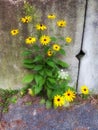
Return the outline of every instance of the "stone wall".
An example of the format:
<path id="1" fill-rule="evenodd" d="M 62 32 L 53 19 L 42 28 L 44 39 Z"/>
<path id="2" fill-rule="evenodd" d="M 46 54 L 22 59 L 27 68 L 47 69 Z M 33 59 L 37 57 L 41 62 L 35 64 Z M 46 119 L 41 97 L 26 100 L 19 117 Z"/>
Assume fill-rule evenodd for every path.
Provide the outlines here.
<path id="1" fill-rule="evenodd" d="M 82 49 L 85 53 L 85 55 L 81 61 L 80 68 L 79 77 L 79 81 L 78 88 L 83 84 L 87 85 L 88 87 L 89 85 L 89 89 L 93 92 L 98 94 L 98 0 L 88 0 L 87 8 L 87 12 L 85 13 L 87 13 L 85 21 L 85 23 L 84 36 Z"/>
<path id="2" fill-rule="evenodd" d="M 59 17 L 56 19 L 65 19 L 67 22 L 67 27 L 63 29 L 62 34 L 64 36 L 71 36 L 73 40 L 71 44 L 65 48 L 67 56 L 62 58 L 68 62 L 70 66 L 69 70 L 68 70 L 72 78 L 71 85 L 75 87 L 76 87 L 78 79 L 78 75 L 79 77 L 78 88 L 82 85 L 88 85 L 88 88 L 89 86 L 91 90 L 95 87 L 95 91 L 98 90 L 97 83 L 97 70 L 98 72 L 97 65 L 97 38 L 98 31 L 97 26 L 98 22 L 98 10 L 97 8 L 98 4 L 97 0 L 88 0 L 88 3 L 84 0 L 28 0 L 31 4 L 35 6 L 38 11 L 41 15 L 41 20 L 42 20 L 47 24 L 50 26 L 50 23 L 46 20 L 45 22 L 45 17 L 50 13 L 54 13 Z M 20 88 L 24 86 L 21 81 L 22 81 L 22 77 L 27 73 L 25 69 L 23 68 L 22 63 L 22 59 L 21 52 L 24 45 L 21 43 L 21 39 L 17 37 L 13 39 L 10 34 L 10 30 L 16 27 L 21 27 L 18 23 L 17 18 L 21 17 L 22 15 L 22 11 L 21 9 L 23 4 L 23 0 L 0 0 L 0 69 L 1 67 L 0 76 L 0 88 L 4 88 L 5 89 L 9 88 L 16 89 Z M 80 51 L 81 49 L 86 53 L 86 57 L 85 55 L 81 60 L 81 64 L 79 66 L 79 62 L 76 56 Z M 85 20 L 85 15 L 86 5 L 88 4 L 87 15 L 87 20 L 86 18 Z M 84 25 L 85 21 L 86 20 L 85 31 L 85 35 L 83 38 Z M 54 28 L 54 32 L 55 34 L 59 31 L 55 29 L 55 28 L 53 23 L 51 23 Z M 25 31 L 21 34 L 24 38 L 26 34 Z M 84 46 L 81 48 L 82 44 Z M 79 76 L 78 74 L 79 71 Z"/>

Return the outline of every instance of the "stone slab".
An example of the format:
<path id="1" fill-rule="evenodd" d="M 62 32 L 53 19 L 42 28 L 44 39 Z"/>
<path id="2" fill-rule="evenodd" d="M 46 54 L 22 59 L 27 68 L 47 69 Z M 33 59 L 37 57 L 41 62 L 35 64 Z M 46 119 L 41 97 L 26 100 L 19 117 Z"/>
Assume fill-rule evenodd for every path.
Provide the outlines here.
<path id="1" fill-rule="evenodd" d="M 86 102 L 88 103 L 83 103 L 80 105 L 76 105 L 72 107 L 68 108 L 49 109 L 46 109 L 44 105 L 38 105 L 39 99 L 37 98 L 30 99 L 30 97 L 26 96 L 21 99 L 18 100 L 17 104 L 9 106 L 9 112 L 5 114 L 2 115 L 1 126 L 1 130 L 40 130 L 98 130 L 98 105 L 96 105 Z M 26 102 L 31 102 L 29 101 L 33 102 L 33 105 L 26 105 Z"/>
<path id="2" fill-rule="evenodd" d="M 21 82 L 22 78 L 24 74 L 24 70 L 22 64 L 22 59 L 21 55 L 22 45 L 20 42 L 18 37 L 14 37 L 14 39 L 10 34 L 10 30 L 13 29 L 18 28 L 18 26 L 19 26 L 17 21 L 17 17 L 20 16 L 19 7 L 20 6 L 17 2 L 17 4 L 13 4 L 13 2 L 6 0 L 7 1 L 0 0 L 0 88 L 9 89 L 18 89 L 22 86 L 23 86 Z"/>
<path id="3" fill-rule="evenodd" d="M 11 28 L 19 27 L 19 26 L 16 19 L 20 17 L 21 16 L 21 12 L 22 2 L 21 0 L 17 1 L 7 0 L 1 0 L 0 3 L 0 50 L 0 69 L 1 67 L 0 76 L 0 88 L 4 88 L 5 89 L 9 88 L 14 89 L 18 89 L 24 86 L 21 82 L 23 75 L 24 77 L 25 72 L 24 68 L 23 70 L 22 61 L 21 50 L 23 46 L 22 45 L 20 41 L 21 40 L 16 37 L 14 40 L 10 35 L 10 33 L 9 33 Z M 70 66 L 69 70 L 68 70 L 72 78 L 72 83 L 70 83 L 74 86 L 76 86 L 77 79 L 78 65 L 78 61 L 75 56 L 77 55 L 80 50 L 81 45 L 81 41 L 83 29 L 84 16 L 85 8 L 85 4 L 86 0 L 78 0 L 80 1 L 74 0 L 36 0 L 32 0 L 31 3 L 36 6 L 37 9 L 41 12 L 42 16 L 41 19 L 49 25 L 50 24 L 49 22 L 44 20 L 44 17 L 48 15 L 47 14 L 51 13 L 55 13 L 57 16 L 58 17 L 57 20 L 60 19 L 65 19 L 67 22 L 67 27 L 63 29 L 63 31 L 61 33 L 64 37 L 69 36 L 71 36 L 73 40 L 70 46 L 66 47 L 66 57 L 63 57 L 64 60 L 68 62 Z M 57 30 L 56 30 L 54 25 L 52 22 L 52 26 L 54 29 L 54 33 L 56 33 L 59 31 Z M 26 33 L 21 34 L 25 37 L 26 37 Z"/>
<path id="4" fill-rule="evenodd" d="M 87 15 L 86 22 L 84 37 L 83 43 L 83 47 L 82 49 L 85 53 L 85 55 L 81 61 L 80 70 L 79 80 L 79 84 L 78 88 L 83 85 L 87 85 L 88 87 L 91 91 L 91 92 L 96 93 L 98 94 L 98 1 L 96 0 L 89 0 L 88 3 Z"/>

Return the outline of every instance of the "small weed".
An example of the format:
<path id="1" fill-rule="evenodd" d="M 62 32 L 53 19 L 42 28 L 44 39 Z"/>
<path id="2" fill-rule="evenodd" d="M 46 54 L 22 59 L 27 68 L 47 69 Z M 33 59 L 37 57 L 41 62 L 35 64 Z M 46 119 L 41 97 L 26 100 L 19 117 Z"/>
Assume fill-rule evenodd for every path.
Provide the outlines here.
<path id="1" fill-rule="evenodd" d="M 0 101 L 0 105 L 3 109 L 3 111 L 4 113 L 8 111 L 8 107 L 10 103 L 16 103 L 17 101 L 17 96 L 15 96 L 18 92 L 18 90 L 8 90 L 0 89 L 0 96 L 1 100 Z"/>

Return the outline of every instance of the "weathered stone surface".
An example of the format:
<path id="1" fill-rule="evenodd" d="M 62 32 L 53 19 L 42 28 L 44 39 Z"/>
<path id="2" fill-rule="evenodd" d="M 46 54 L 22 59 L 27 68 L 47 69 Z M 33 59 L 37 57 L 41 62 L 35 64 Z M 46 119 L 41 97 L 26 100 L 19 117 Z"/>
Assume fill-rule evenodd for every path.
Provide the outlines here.
<path id="1" fill-rule="evenodd" d="M 12 38 L 10 35 L 10 29 L 17 28 L 21 26 L 19 24 L 18 26 L 17 17 L 19 18 L 21 15 L 21 10 L 22 4 L 21 6 L 22 0 L 16 0 L 18 1 L 10 0 L 1 0 L 0 3 L 0 50 L 0 69 L 1 67 L 0 76 L 0 87 L 5 89 L 8 88 L 17 89 L 22 87 L 23 86 L 21 82 L 21 80 L 25 72 L 22 66 L 22 58 L 21 53 L 22 45 L 19 38 L 18 37 Z M 63 29 L 61 33 L 64 37 L 69 36 L 71 36 L 73 40 L 70 46 L 69 46 L 65 48 L 67 52 L 66 51 L 67 55 L 64 58 L 70 65 L 69 71 L 72 78 L 72 85 L 76 85 L 77 76 L 78 66 L 78 61 L 75 57 L 75 55 L 79 52 L 81 44 L 81 40 L 83 28 L 84 15 L 85 7 L 85 1 L 87 0 L 78 0 L 80 1 L 74 0 L 48 0 L 32 0 L 31 3 L 36 6 L 37 9 L 40 10 L 40 11 L 42 15 L 42 21 L 43 21 L 50 26 L 50 23 L 46 20 L 45 22 L 45 17 L 46 17 L 48 13 L 55 13 L 57 16 L 57 20 L 62 19 L 66 20 L 67 22 L 67 27 Z M 54 28 L 54 34 L 57 34 L 58 32 L 53 23 L 51 23 L 53 28 Z M 26 34 L 24 30 L 23 36 L 26 37 Z"/>
<path id="2" fill-rule="evenodd" d="M 3 89 L 10 88 L 14 88 L 16 89 L 22 87 L 21 80 L 23 76 L 24 72 L 22 65 L 22 59 L 21 54 L 22 46 L 20 42 L 18 37 L 17 36 L 13 38 L 10 34 L 10 30 L 13 29 L 18 28 L 19 24 L 18 26 L 17 18 L 20 14 L 19 13 L 19 6 L 15 5 L 9 1 L 5 1 L 1 0 L 0 3 L 0 69 L 0 88 L 5 88 Z"/>
<path id="3" fill-rule="evenodd" d="M 98 57 L 98 1 L 96 0 L 89 0 L 88 3 L 87 16 L 86 20 L 86 24 L 84 36 L 83 47 L 82 49 L 85 53 L 85 55 L 81 61 L 80 70 L 79 82 L 79 86 L 78 88 L 82 85 L 87 85 L 91 91 L 98 94 L 98 59 L 97 61 Z"/>
<path id="4" fill-rule="evenodd" d="M 89 103 L 84 103 L 80 105 L 76 105 L 71 108 L 51 109 L 46 109 L 44 105 L 40 105 L 38 104 L 39 100 L 38 98 L 31 98 L 27 96 L 25 96 L 25 97 L 19 100 L 18 100 L 17 104 L 9 106 L 9 112 L 5 114 L 2 115 L 2 118 L 0 128 L 1 128 L 0 130 L 38 130 L 98 130 L 98 105 L 96 105 Z M 33 102 L 33 105 L 26 105 L 26 102 L 31 102 L 29 101 Z"/>
<path id="5" fill-rule="evenodd" d="M 67 70 L 72 78 L 72 80 L 70 84 L 75 87 L 76 87 L 77 78 L 78 70 L 78 66 L 79 62 L 77 58 L 76 59 L 76 55 L 80 52 L 81 48 L 81 44 L 83 28 L 84 18 L 85 8 L 86 0 L 79 0 L 81 1 L 73 0 L 65 0 L 67 1 L 61 0 L 42 0 L 44 1 L 39 0 L 39 1 L 33 0 L 33 3 L 37 6 L 35 7 L 39 8 L 43 15 L 42 14 L 42 19 L 48 26 L 52 28 L 52 31 L 48 31 L 52 34 L 58 35 L 58 34 L 65 37 L 69 36 L 73 38 L 72 43 L 70 43 L 70 45 L 65 47 L 66 52 L 66 56 L 61 58 L 68 63 L 69 63 L 70 66 L 68 70 Z M 49 20 L 45 20 L 45 18 L 49 13 L 53 13 L 57 16 L 57 20 L 56 21 L 60 19 L 63 19 L 67 21 L 67 27 L 62 29 L 60 33 L 54 22 L 49 22 Z M 40 3 L 38 2 L 40 1 Z"/>

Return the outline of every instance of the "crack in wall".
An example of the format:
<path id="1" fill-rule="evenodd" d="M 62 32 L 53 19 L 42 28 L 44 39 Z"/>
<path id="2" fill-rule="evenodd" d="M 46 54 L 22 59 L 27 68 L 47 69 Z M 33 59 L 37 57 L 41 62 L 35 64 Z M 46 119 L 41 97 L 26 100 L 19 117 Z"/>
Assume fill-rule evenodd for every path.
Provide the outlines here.
<path id="1" fill-rule="evenodd" d="M 88 1 L 89 0 L 86 0 L 85 9 L 84 18 L 83 29 L 81 43 L 81 47 L 80 51 L 76 56 L 76 57 L 79 61 L 78 70 L 77 78 L 76 87 L 76 92 L 78 88 L 79 77 L 80 73 L 80 69 L 81 61 L 82 57 L 85 55 L 85 51 L 84 53 L 82 49 L 83 47 L 83 43 L 85 31 L 86 21 L 87 15 Z"/>

